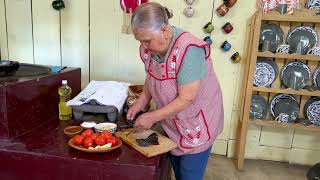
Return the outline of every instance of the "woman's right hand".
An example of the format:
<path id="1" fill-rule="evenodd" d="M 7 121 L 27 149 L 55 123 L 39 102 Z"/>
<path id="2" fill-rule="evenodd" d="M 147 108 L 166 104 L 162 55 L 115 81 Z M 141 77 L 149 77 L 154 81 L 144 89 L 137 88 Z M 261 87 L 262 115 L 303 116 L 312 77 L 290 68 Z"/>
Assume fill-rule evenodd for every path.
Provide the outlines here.
<path id="1" fill-rule="evenodd" d="M 127 118 L 129 120 L 133 120 L 135 118 L 136 114 L 140 112 L 142 108 L 142 104 L 141 106 L 140 103 L 136 102 L 132 107 L 130 107 L 127 113 L 126 119 Z"/>

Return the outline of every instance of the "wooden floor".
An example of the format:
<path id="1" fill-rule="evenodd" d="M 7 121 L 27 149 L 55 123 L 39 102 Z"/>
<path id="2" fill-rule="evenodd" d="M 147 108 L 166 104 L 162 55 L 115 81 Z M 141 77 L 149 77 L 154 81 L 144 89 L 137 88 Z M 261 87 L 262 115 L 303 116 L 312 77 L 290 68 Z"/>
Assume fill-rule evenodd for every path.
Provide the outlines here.
<path id="1" fill-rule="evenodd" d="M 223 156 L 212 155 L 209 160 L 205 175 L 204 180 L 290 180 L 306 180 L 306 173 L 309 168 L 308 166 L 292 165 L 285 163 L 269 161 L 255 160 L 245 160 L 245 167 L 243 171 L 237 171 L 231 159 L 227 158 Z M 172 177 L 172 180 L 176 178 Z M 174 176 L 174 173 L 171 174 Z"/>

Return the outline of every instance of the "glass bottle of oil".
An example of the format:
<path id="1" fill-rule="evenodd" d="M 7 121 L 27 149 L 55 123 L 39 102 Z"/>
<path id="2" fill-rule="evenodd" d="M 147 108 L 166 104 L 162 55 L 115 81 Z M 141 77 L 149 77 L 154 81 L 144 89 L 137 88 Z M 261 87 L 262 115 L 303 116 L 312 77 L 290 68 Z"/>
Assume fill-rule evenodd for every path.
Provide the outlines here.
<path id="1" fill-rule="evenodd" d="M 58 90 L 58 94 L 60 95 L 59 108 L 59 119 L 62 120 L 70 120 L 72 117 L 72 108 L 66 105 L 66 102 L 70 100 L 70 97 L 72 90 L 67 84 L 67 80 L 62 80 L 62 85 L 60 86 Z"/>

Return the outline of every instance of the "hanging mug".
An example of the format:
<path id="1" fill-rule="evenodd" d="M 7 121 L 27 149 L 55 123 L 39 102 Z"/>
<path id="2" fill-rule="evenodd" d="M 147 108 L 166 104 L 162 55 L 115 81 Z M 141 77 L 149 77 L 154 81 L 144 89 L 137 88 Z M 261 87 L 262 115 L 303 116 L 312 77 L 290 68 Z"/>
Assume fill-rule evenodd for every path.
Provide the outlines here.
<path id="1" fill-rule="evenodd" d="M 229 9 L 225 4 L 220 5 L 216 10 L 217 12 L 220 16 L 224 16 L 228 13 Z"/>
<path id="2" fill-rule="evenodd" d="M 288 123 L 289 121 L 289 115 L 285 113 L 280 113 L 275 119 L 276 122 L 283 123 Z"/>
<path id="3" fill-rule="evenodd" d="M 238 0 L 224 0 L 224 4 L 228 7 L 230 8 L 234 6 L 237 1 Z"/>
<path id="4" fill-rule="evenodd" d="M 214 27 L 211 22 L 208 22 L 203 28 L 206 33 L 211 33 L 214 29 Z"/>
<path id="5" fill-rule="evenodd" d="M 241 57 L 239 53 L 240 52 L 235 52 L 237 53 L 234 53 L 231 57 L 232 62 L 235 63 L 239 63 L 241 61 Z"/>
<path id="6" fill-rule="evenodd" d="M 56 0 L 52 2 L 52 7 L 56 10 L 60 10 L 64 8 L 65 8 L 65 4 L 64 4 L 63 0 Z"/>
<path id="7" fill-rule="evenodd" d="M 222 27 L 224 31 L 224 32 L 228 34 L 228 33 L 232 32 L 233 28 L 233 26 L 228 22 Z"/>
<path id="8" fill-rule="evenodd" d="M 191 6 L 187 6 L 184 10 L 184 13 L 186 17 L 192 17 L 194 14 L 194 10 Z"/>
<path id="9" fill-rule="evenodd" d="M 204 39 L 204 40 L 207 44 L 211 45 L 213 41 L 212 40 L 210 36 L 206 36 Z"/>
<path id="10" fill-rule="evenodd" d="M 231 49 L 231 45 L 228 41 L 224 41 L 222 45 L 221 46 L 222 49 L 226 52 L 230 50 Z"/>
<path id="11" fill-rule="evenodd" d="M 195 0 L 185 0 L 185 1 L 188 5 L 192 5 L 193 4 Z"/>

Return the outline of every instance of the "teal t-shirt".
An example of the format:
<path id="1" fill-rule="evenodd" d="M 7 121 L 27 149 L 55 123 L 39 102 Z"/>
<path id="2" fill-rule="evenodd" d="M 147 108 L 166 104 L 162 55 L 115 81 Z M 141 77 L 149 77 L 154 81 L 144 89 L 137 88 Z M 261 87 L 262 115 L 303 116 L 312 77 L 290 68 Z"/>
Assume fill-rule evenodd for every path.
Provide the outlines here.
<path id="1" fill-rule="evenodd" d="M 194 81 L 203 79 L 206 75 L 207 71 L 205 60 L 205 50 L 202 48 L 192 46 L 188 48 L 179 72 L 178 74 L 177 81 L 178 84 L 182 85 L 190 83 Z M 179 28 L 173 27 L 174 32 L 172 40 L 169 46 L 169 49 L 163 59 L 159 57 L 161 56 L 157 55 L 152 55 L 152 56 L 158 63 L 162 63 L 166 60 L 173 45 L 173 43 L 180 34 L 184 32 L 183 30 Z"/>

